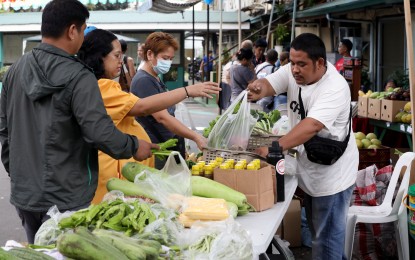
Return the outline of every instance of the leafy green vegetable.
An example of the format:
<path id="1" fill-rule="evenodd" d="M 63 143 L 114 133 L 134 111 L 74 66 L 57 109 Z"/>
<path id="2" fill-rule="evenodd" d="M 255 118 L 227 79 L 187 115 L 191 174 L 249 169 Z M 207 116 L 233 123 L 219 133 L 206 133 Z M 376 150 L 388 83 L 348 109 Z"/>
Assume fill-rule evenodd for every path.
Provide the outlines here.
<path id="1" fill-rule="evenodd" d="M 171 148 L 172 148 L 176 147 L 178 140 L 179 139 L 173 138 L 161 143 L 158 144 L 160 148 L 159 150 L 155 149 L 152 149 L 152 154 L 154 155 L 161 160 L 163 160 L 163 159 L 171 154 L 172 150 L 168 150 Z"/>

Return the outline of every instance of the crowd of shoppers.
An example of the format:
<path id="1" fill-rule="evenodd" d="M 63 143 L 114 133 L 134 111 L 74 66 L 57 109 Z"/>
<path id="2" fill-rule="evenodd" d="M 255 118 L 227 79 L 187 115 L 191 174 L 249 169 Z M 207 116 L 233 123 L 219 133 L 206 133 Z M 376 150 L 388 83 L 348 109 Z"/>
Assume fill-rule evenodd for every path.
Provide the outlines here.
<path id="1" fill-rule="evenodd" d="M 81 2 L 70 0 L 53 0 L 45 6 L 42 15 L 41 29 L 42 43 L 14 63 L 4 77 L 0 104 L 0 139 L 2 147 L 1 160 L 10 177 L 11 187 L 10 202 L 15 206 L 27 236 L 28 242 L 33 244 L 35 234 L 43 222 L 50 218 L 46 213 L 55 204 L 61 212 L 77 210 L 89 206 L 95 195 L 99 181 L 98 170 L 106 171 L 111 167 L 119 167 L 120 160 L 132 158 L 137 161 L 143 161 L 152 157 L 151 149 L 159 149 L 158 145 L 154 144 L 134 121 L 132 116 L 149 114 L 171 106 L 189 96 L 211 97 L 210 94 L 217 94 L 219 89 L 216 83 L 206 83 L 175 90 L 163 95 L 140 99 L 136 96 L 122 91 L 120 85 L 112 79 L 119 75 L 122 65 L 121 43 L 110 33 L 100 30 L 91 30 L 84 44 L 84 33 L 89 12 Z M 106 154 L 106 162 L 97 156 L 99 150 L 101 155 Z M 98 36 L 108 35 L 108 38 L 92 38 Z M 83 61 L 78 58 L 78 52 Z"/>

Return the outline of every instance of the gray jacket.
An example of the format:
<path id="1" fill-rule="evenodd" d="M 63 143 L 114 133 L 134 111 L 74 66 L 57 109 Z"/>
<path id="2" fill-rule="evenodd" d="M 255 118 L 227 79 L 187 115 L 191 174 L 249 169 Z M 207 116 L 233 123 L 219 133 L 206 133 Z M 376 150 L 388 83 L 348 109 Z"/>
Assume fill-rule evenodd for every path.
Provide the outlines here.
<path id="1" fill-rule="evenodd" d="M 95 76 L 86 65 L 62 50 L 42 42 L 37 48 L 26 54 L 11 66 L 4 79 L 0 105 L 0 139 L 2 146 L 2 161 L 11 178 L 11 203 L 22 209 L 35 212 L 48 210 L 51 206 L 57 205 L 60 211 L 86 205 L 92 200 L 97 186 L 98 172 L 98 149 L 117 159 L 131 158 L 138 148 L 138 141 L 136 137 L 121 133 L 115 126 L 106 112 Z"/>

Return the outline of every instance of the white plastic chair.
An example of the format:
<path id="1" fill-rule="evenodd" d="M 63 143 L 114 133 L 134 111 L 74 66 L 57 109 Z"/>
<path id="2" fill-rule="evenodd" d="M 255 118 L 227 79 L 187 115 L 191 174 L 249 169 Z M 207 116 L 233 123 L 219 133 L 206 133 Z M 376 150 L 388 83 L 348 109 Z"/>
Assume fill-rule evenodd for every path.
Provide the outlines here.
<path id="1" fill-rule="evenodd" d="M 352 255 L 355 229 L 356 223 L 383 223 L 394 222 L 396 238 L 397 239 L 398 253 L 399 259 L 409 260 L 409 241 L 408 234 L 407 213 L 405 205 L 402 202 L 403 197 L 407 194 L 408 189 L 412 163 L 415 158 L 415 153 L 411 152 L 407 152 L 401 156 L 396 164 L 389 183 L 385 197 L 381 205 L 377 206 L 350 206 L 346 226 L 345 248 L 344 252 L 347 259 L 351 259 Z M 392 204 L 393 196 L 399 177 L 403 176 L 400 186 L 393 205 Z"/>

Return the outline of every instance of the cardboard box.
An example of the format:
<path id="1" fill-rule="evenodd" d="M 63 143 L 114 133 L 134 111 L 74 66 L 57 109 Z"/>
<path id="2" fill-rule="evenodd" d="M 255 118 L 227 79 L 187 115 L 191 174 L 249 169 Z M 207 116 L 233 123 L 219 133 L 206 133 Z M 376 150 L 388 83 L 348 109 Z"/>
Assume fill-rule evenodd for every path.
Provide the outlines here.
<path id="1" fill-rule="evenodd" d="M 407 101 L 392 100 L 387 100 L 383 99 L 381 103 L 381 118 L 379 119 L 386 121 L 393 122 L 400 121 L 395 119 L 395 115 L 400 111 L 398 110 L 403 109 Z"/>
<path id="2" fill-rule="evenodd" d="M 242 170 L 226 169 L 214 168 L 214 180 L 234 189 L 246 195 L 249 204 L 250 204 L 258 211 L 262 211 L 271 208 L 274 204 L 274 189 L 276 181 L 274 181 L 275 175 L 272 166 L 265 163 L 261 163 L 261 168 L 258 170 Z"/>
<path id="3" fill-rule="evenodd" d="M 363 97 L 359 96 L 358 99 L 358 116 L 365 117 L 367 117 L 368 111 L 368 99 L 367 97 Z"/>
<path id="4" fill-rule="evenodd" d="M 380 119 L 381 104 L 381 100 L 379 99 L 373 99 L 369 98 L 368 101 L 368 113 L 367 117 L 369 118 L 376 119 Z"/>
<path id="5" fill-rule="evenodd" d="M 290 243 L 290 247 L 298 247 L 302 246 L 301 233 L 301 207 L 300 200 L 296 199 L 293 199 L 290 204 L 288 209 L 283 219 L 282 238 Z"/>

